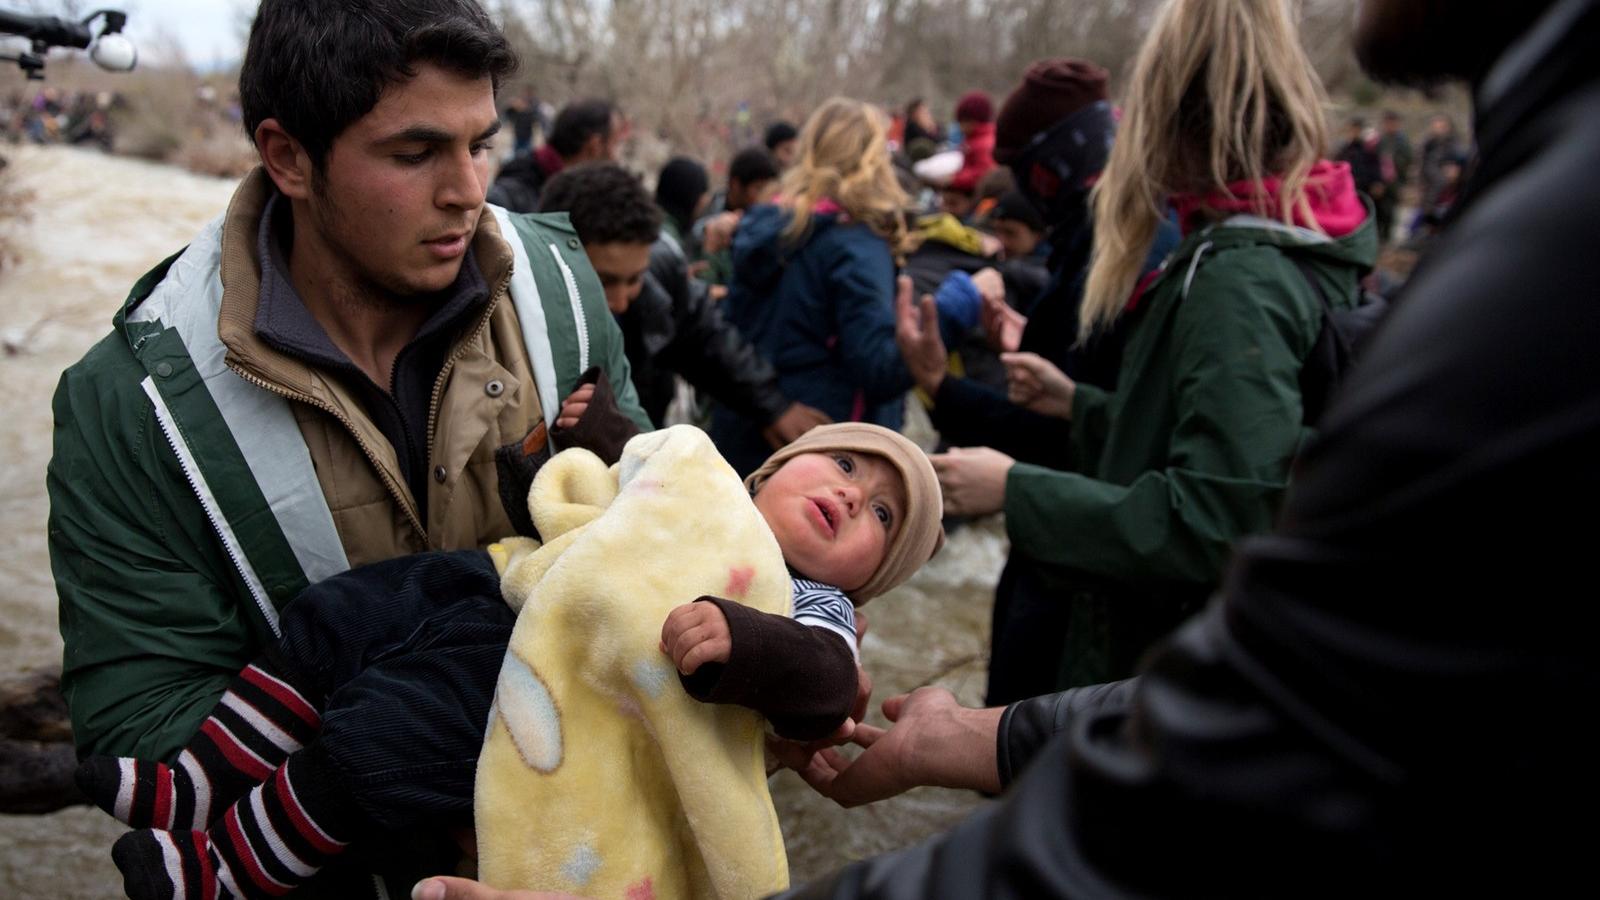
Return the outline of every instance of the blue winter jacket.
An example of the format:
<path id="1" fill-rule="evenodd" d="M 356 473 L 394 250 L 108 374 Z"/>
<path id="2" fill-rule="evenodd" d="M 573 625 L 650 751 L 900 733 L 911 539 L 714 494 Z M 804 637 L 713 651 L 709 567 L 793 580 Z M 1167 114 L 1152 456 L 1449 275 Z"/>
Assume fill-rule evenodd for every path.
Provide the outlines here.
<path id="1" fill-rule="evenodd" d="M 777 370 L 781 388 L 790 399 L 817 408 L 837 421 L 865 421 L 897 429 L 902 425 L 904 396 L 914 382 L 903 363 L 894 338 L 895 264 L 888 243 L 865 225 L 834 214 L 816 214 L 805 237 L 796 243 L 784 239 L 782 232 L 790 220 L 789 212 L 775 205 L 761 205 L 747 212 L 733 240 L 733 279 L 725 304 L 727 317 Z M 742 475 L 754 470 L 772 451 L 761 435 L 764 425 L 720 407 L 714 410 L 711 433 L 720 451 Z"/>

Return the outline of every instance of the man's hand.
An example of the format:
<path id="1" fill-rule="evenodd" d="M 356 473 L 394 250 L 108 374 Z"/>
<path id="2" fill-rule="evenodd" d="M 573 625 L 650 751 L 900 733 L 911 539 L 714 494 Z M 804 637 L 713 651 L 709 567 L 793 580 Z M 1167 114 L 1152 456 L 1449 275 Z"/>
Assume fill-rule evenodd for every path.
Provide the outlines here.
<path id="1" fill-rule="evenodd" d="M 1004 280 L 1000 272 L 992 267 L 985 267 L 970 276 L 981 297 L 985 302 L 1005 304 L 1006 295 Z"/>
<path id="2" fill-rule="evenodd" d="M 948 370 L 948 353 L 939 331 L 937 310 L 934 297 L 924 294 L 919 307 L 912 305 L 913 285 L 910 277 L 900 276 L 897 281 L 896 312 L 896 341 L 906 365 L 917 384 L 931 398 L 936 395 Z"/>
<path id="3" fill-rule="evenodd" d="M 702 665 L 709 662 L 727 663 L 731 653 L 731 633 L 725 616 L 715 604 L 707 602 L 695 602 L 678 606 L 670 612 L 663 626 L 660 646 L 662 651 L 672 659 L 679 672 L 690 676 Z"/>
<path id="4" fill-rule="evenodd" d="M 556 427 L 563 428 L 569 428 L 574 427 L 585 412 L 594 394 L 595 384 L 584 384 L 578 388 L 563 401 L 555 423 Z"/>
<path id="5" fill-rule="evenodd" d="M 414 886 L 411 896 L 415 900 L 583 900 L 574 895 L 524 890 L 501 890 L 489 887 L 478 882 L 456 877 L 439 876 L 426 879 Z"/>
<path id="6" fill-rule="evenodd" d="M 955 515 L 983 515 L 1001 511 L 1004 505 L 1006 478 L 1015 461 L 1004 453 L 988 448 L 953 448 L 946 453 L 930 455 L 930 460 L 938 477 L 942 489 L 945 513 Z"/>
<path id="7" fill-rule="evenodd" d="M 732 238 L 737 229 L 743 214 L 738 211 L 727 211 L 717 215 L 706 223 L 702 241 L 703 253 L 714 254 L 731 247 Z"/>
<path id="8" fill-rule="evenodd" d="M 1003 353 L 1000 357 L 1006 371 L 1009 401 L 1038 413 L 1071 420 L 1076 384 L 1051 362 L 1033 353 Z"/>
<path id="9" fill-rule="evenodd" d="M 819 410 L 795 401 L 775 420 L 763 432 L 763 436 L 774 449 L 780 449 L 815 427 L 832 423 L 832 419 Z"/>
<path id="10" fill-rule="evenodd" d="M 819 750 L 801 766 L 791 766 L 813 789 L 843 806 L 852 807 L 892 797 L 919 785 L 1000 791 L 996 743 L 1002 708 L 972 710 L 961 706 L 947 689 L 926 686 L 908 694 L 890 698 L 883 703 L 883 713 L 894 724 L 887 729 L 858 724 L 851 741 L 867 749 L 853 760 L 833 748 Z"/>
<path id="11" fill-rule="evenodd" d="M 1022 333 L 1027 323 L 1027 318 L 1006 303 L 1002 292 L 998 299 L 992 299 L 985 293 L 980 311 L 980 323 L 984 331 L 987 345 L 996 352 L 1003 353 L 1016 351 L 1020 345 Z"/>

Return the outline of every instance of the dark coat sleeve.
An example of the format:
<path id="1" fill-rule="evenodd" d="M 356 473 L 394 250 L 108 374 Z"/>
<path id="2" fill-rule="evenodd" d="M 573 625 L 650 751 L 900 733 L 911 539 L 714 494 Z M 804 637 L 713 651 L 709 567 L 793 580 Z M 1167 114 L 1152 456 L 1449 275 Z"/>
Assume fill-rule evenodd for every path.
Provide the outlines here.
<path id="1" fill-rule="evenodd" d="M 997 738 L 997 758 L 1001 784 L 1007 787 L 1016 780 L 1044 747 L 1060 733 L 1066 730 L 1075 718 L 1098 712 L 1128 709 L 1138 679 L 1127 680 L 1073 689 L 1010 704 L 1003 713 Z"/>
<path id="2" fill-rule="evenodd" d="M 888 245 L 880 238 L 855 235 L 831 244 L 831 255 L 825 262 L 827 269 L 826 289 L 833 308 L 833 333 L 837 338 L 837 358 L 851 381 L 870 403 L 881 403 L 906 393 L 913 385 L 912 375 L 905 366 L 895 340 L 894 299 L 896 287 L 896 269 Z"/>
<path id="3" fill-rule="evenodd" d="M 851 649 L 839 634 L 783 616 L 760 612 L 732 601 L 714 597 L 702 597 L 698 600 L 715 604 L 727 618 L 734 646 L 727 663 L 707 663 L 681 680 L 690 695 L 705 702 L 737 704 L 755 710 L 769 720 L 779 736 L 795 740 L 818 740 L 833 732 L 849 716 L 857 694 L 857 666 Z"/>
<path id="4" fill-rule="evenodd" d="M 951 376 L 943 379 L 930 412 L 931 420 L 943 439 L 953 446 L 985 446 L 994 448 L 1020 461 L 1045 466 L 1060 467 L 1065 460 L 1071 432 L 1071 423 L 1063 418 L 1040 415 L 1011 403 L 1000 390 L 970 379 Z"/>

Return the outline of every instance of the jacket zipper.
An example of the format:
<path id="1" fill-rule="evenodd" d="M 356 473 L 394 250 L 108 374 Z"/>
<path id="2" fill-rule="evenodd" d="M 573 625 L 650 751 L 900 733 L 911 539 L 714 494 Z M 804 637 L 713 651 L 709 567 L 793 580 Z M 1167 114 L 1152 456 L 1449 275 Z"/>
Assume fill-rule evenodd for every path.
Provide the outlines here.
<path id="1" fill-rule="evenodd" d="M 574 318 L 579 344 L 579 360 L 578 371 L 580 375 L 589 369 L 589 339 L 587 323 L 583 313 L 579 291 L 574 274 L 561 255 L 556 245 L 552 243 L 548 246 L 563 276 Z"/>
<path id="2" fill-rule="evenodd" d="M 237 547 L 237 538 L 229 540 L 231 529 L 225 526 L 215 505 L 214 497 L 208 502 L 212 492 L 199 476 L 196 467 L 169 421 L 170 411 L 165 409 L 165 401 L 152 383 L 147 389 L 153 404 L 156 422 L 178 462 L 192 493 L 196 496 L 213 531 L 218 537 L 226 554 L 257 605 L 274 636 L 281 637 L 281 631 L 276 610 L 265 592 L 265 588 L 242 556 L 242 548 Z"/>

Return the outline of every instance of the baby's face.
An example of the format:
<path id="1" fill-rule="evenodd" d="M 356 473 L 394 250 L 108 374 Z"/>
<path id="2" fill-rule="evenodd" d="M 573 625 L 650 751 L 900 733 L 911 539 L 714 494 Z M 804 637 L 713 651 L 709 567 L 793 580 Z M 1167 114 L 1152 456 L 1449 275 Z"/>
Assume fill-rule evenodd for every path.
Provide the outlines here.
<path id="1" fill-rule="evenodd" d="M 892 539 L 901 526 L 906 506 L 903 482 L 895 468 L 876 455 L 839 451 L 800 454 L 786 462 L 761 486 L 753 501 L 773 532 L 787 564 L 806 578 L 833 585 L 847 592 L 862 587 L 879 566 Z"/>

